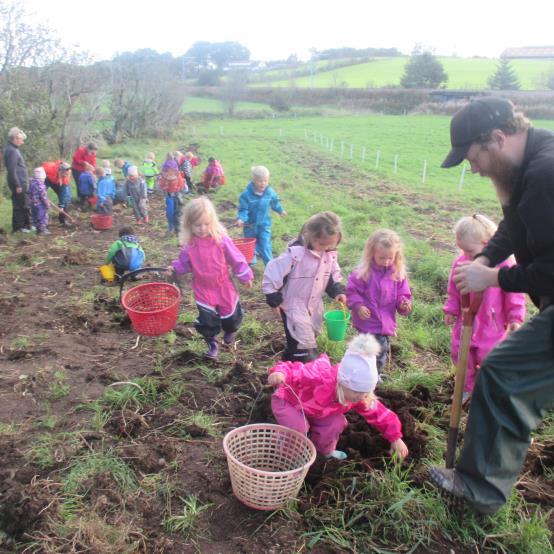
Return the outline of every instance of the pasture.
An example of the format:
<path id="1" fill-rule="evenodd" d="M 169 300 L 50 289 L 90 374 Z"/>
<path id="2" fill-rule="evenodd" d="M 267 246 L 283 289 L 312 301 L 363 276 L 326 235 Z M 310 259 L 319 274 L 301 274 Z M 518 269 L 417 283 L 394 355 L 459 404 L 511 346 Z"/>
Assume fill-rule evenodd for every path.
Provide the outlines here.
<path id="1" fill-rule="evenodd" d="M 290 86 L 323 88 L 334 87 L 363 88 L 394 87 L 400 85 L 400 80 L 404 72 L 404 67 L 409 58 L 403 56 L 390 58 L 378 58 L 369 62 L 327 70 L 320 70 L 316 67 L 313 77 L 309 76 L 295 77 L 284 77 L 280 80 L 274 80 L 258 85 L 263 86 L 288 87 Z M 487 80 L 496 70 L 497 60 L 488 58 L 466 58 L 444 57 L 437 57 L 442 64 L 449 78 L 446 84 L 446 88 L 453 89 L 481 89 L 488 88 Z M 511 64 L 523 90 L 538 90 L 545 89 L 545 76 L 552 72 L 554 64 L 551 60 L 513 59 Z M 272 71 L 271 76 L 279 73 Z"/>
<path id="2" fill-rule="evenodd" d="M 261 393 L 268 368 L 279 359 L 284 343 L 282 325 L 269 310 L 260 291 L 262 267 L 255 267 L 255 288 L 241 293 L 246 312 L 236 347 L 224 351 L 217 363 L 203 360 L 204 343 L 191 326 L 196 314 L 188 278 L 183 283 L 184 296 L 176 329 L 163 337 L 138 339 L 118 302 L 118 289 L 100 285 L 97 269 L 121 225 L 134 223 L 130 209 L 118 207 L 115 228 L 104 232 L 91 231 L 87 214 L 78 214 L 79 226 L 67 231 L 52 220 L 50 237 L 0 235 L 0 306 L 4 312 L 0 356 L 0 446 L 2 489 L 10 506 L 4 506 L 0 546 L 11 552 L 331 552 L 504 552 L 540 554 L 551 551 L 554 419 L 549 418 L 537 432 L 520 480 L 508 505 L 495 516 L 481 519 L 467 513 L 464 522 L 450 513 L 424 477 L 428 466 L 443 463 L 452 381 L 449 328 L 444 325 L 441 309 L 454 250 L 451 227 L 459 216 L 480 212 L 498 220 L 500 213 L 489 183 L 467 173 L 460 188 L 460 171 L 437 169 L 448 149 L 448 117 L 357 116 L 348 117 L 189 121 L 171 141 L 152 140 L 100 147 L 99 158 L 121 158 L 140 163 L 146 151 L 155 151 L 160 164 L 167 152 L 197 142 L 202 160 L 215 155 L 226 170 L 227 184 L 212 197 L 224 225 L 231 226 L 251 165 L 264 164 L 289 216 L 273 219 L 273 249 L 277 256 L 313 212 L 332 209 L 342 218 L 345 236 L 338 252 L 344 278 L 355 267 L 368 234 L 381 226 L 397 230 L 404 238 L 415 311 L 402 321 L 393 345 L 389 377 L 376 392 L 386 405 L 398 413 L 411 454 L 403 465 L 391 463 L 385 442 L 357 416 L 349 416 L 350 426 L 338 445 L 349 452 L 348 463 L 316 461 L 296 502 L 275 513 L 255 512 L 233 498 L 221 442 L 225 432 L 248 421 L 270 420 L 269 392 Z M 151 225 L 137 229 L 150 266 L 166 266 L 179 252 L 176 238 L 167 238 L 162 195 L 153 196 Z M 338 362 L 345 344 L 331 342 L 322 334 L 319 347 Z M 8 201 L 0 203 L 0 226 L 8 230 Z M 423 162 L 427 160 L 426 182 L 422 183 Z"/>

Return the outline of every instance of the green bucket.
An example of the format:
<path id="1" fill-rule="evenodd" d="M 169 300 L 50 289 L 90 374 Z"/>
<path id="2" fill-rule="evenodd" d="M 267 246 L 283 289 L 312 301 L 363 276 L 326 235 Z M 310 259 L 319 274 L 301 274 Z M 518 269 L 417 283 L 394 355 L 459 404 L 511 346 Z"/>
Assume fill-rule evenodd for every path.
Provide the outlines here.
<path id="1" fill-rule="evenodd" d="M 350 313 L 339 310 L 332 310 L 324 313 L 324 317 L 327 333 L 330 340 L 335 341 L 343 341 L 345 338 L 350 319 Z"/>

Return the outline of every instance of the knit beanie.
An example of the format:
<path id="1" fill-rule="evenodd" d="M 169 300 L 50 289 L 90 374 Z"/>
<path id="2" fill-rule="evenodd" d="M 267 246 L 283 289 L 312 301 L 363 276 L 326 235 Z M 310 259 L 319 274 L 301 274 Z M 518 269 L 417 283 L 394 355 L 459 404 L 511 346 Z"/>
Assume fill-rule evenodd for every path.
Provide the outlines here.
<path id="1" fill-rule="evenodd" d="M 376 357 L 380 350 L 379 344 L 371 334 L 361 334 L 350 342 L 346 352 L 339 365 L 338 376 L 338 382 L 352 391 L 366 393 L 374 391 L 378 381 L 378 375 L 376 363 Z"/>
<path id="2" fill-rule="evenodd" d="M 127 173 L 128 176 L 138 176 L 138 170 L 137 166 L 133 165 L 131 166 L 129 166 Z"/>
<path id="3" fill-rule="evenodd" d="M 33 174 L 34 178 L 44 180 L 46 177 L 46 173 L 44 168 L 42 167 L 37 167 L 36 169 L 35 167 Z"/>

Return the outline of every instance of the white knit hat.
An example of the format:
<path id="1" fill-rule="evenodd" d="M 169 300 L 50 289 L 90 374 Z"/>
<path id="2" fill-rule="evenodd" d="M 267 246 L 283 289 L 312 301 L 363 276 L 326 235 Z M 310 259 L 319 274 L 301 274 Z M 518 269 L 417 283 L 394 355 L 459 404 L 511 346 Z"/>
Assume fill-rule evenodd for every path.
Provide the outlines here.
<path id="1" fill-rule="evenodd" d="M 34 178 L 39 179 L 45 179 L 46 177 L 46 173 L 44 168 L 42 167 L 37 167 L 36 169 L 35 167 L 33 174 Z"/>
<path id="2" fill-rule="evenodd" d="M 138 170 L 137 166 L 133 165 L 129 167 L 127 173 L 128 176 L 138 176 Z"/>
<path id="3" fill-rule="evenodd" d="M 380 345 L 371 334 L 361 334 L 350 342 L 347 350 L 339 365 L 338 376 L 338 383 L 354 391 L 366 393 L 374 391 L 378 381 L 378 375 L 376 363 L 376 357 L 380 350 Z"/>
<path id="4" fill-rule="evenodd" d="M 108 175 L 112 175 L 112 171 L 110 167 L 104 167 L 104 171 L 106 176 Z"/>

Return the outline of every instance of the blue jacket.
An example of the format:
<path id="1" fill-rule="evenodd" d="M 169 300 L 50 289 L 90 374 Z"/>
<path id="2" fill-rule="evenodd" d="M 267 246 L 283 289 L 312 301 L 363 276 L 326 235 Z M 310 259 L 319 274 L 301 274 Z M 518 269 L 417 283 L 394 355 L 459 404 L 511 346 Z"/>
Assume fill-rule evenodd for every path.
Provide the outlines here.
<path id="1" fill-rule="evenodd" d="M 250 182 L 241 194 L 239 198 L 239 205 L 238 218 L 248 225 L 257 229 L 267 228 L 271 228 L 270 208 L 280 214 L 284 212 L 277 194 L 269 185 L 262 195 L 256 194 L 253 182 Z"/>
<path id="2" fill-rule="evenodd" d="M 103 204 L 109 195 L 113 200 L 115 197 L 115 182 L 112 176 L 106 176 L 99 179 L 97 185 L 97 189 L 98 203 L 99 205 Z"/>
<path id="3" fill-rule="evenodd" d="M 95 186 L 95 182 L 92 173 L 87 172 L 83 172 L 79 177 L 78 188 L 78 192 L 80 196 L 90 196 L 94 195 Z"/>

